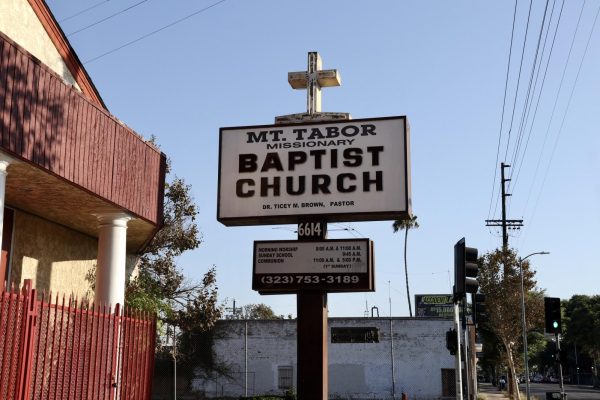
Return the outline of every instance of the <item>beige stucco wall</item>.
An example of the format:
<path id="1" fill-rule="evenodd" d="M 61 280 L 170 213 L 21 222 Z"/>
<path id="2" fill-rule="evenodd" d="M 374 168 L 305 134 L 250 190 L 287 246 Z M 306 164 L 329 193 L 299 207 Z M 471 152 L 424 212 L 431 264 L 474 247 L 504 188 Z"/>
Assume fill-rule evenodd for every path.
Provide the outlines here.
<path id="1" fill-rule="evenodd" d="M 32 279 L 34 288 L 40 291 L 44 290 L 67 295 L 73 294 L 80 299 L 84 298 L 93 299 L 93 292 L 90 280 L 90 271 L 92 280 L 96 264 L 98 239 L 44 219 L 16 209 L 15 216 L 11 262 L 10 281 L 21 286 L 25 279 Z M 127 255 L 127 276 L 130 276 L 137 259 L 134 255 Z"/>
<path id="2" fill-rule="evenodd" d="M 77 87 L 75 80 L 34 12 L 31 8 L 27 0 L 0 0 L 0 31 L 2 32 L 27 50 L 62 77 L 67 82 Z"/>

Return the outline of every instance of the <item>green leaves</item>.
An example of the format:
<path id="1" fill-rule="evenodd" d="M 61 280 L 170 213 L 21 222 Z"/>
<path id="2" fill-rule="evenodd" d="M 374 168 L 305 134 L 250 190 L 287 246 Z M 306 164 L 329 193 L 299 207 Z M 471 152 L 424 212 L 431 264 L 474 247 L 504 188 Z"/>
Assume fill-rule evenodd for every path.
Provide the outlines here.
<path id="1" fill-rule="evenodd" d="M 191 187 L 179 178 L 175 178 L 165 185 L 164 216 L 164 223 L 139 259 L 135 276 L 128 284 L 126 291 L 126 302 L 128 306 L 141 310 L 156 313 L 163 322 L 177 326 L 183 330 L 204 331 L 210 329 L 221 315 L 222 310 L 217 301 L 216 270 L 214 266 L 207 271 L 201 282 L 189 282 L 177 265 L 177 258 L 185 252 L 197 248 L 201 243 L 201 237 L 196 224 L 197 208 L 190 194 Z"/>
<path id="2" fill-rule="evenodd" d="M 600 359 L 600 295 L 591 296 L 583 295 L 575 295 L 565 302 L 564 311 L 566 330 L 565 336 L 571 342 L 576 342 L 581 349 L 589 354 L 593 358 Z"/>

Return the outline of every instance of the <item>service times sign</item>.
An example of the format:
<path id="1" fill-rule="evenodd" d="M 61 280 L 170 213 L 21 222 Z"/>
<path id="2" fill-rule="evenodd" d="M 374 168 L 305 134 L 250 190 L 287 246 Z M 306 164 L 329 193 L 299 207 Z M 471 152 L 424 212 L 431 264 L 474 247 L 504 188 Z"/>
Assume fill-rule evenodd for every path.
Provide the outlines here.
<path id="1" fill-rule="evenodd" d="M 411 215 L 409 140 L 409 127 L 405 116 L 286 125 L 273 125 L 220 128 L 220 139 L 218 203 L 217 219 L 227 226 L 294 223 L 309 218 L 323 218 L 329 221 L 361 221 L 403 219 Z"/>
<path id="2" fill-rule="evenodd" d="M 372 242 L 367 239 L 335 239 L 318 241 L 293 241 L 289 240 L 273 241 L 254 241 L 253 274 L 252 289 L 263 292 L 293 292 L 303 290 L 317 290 L 329 292 L 374 291 L 373 258 Z"/>

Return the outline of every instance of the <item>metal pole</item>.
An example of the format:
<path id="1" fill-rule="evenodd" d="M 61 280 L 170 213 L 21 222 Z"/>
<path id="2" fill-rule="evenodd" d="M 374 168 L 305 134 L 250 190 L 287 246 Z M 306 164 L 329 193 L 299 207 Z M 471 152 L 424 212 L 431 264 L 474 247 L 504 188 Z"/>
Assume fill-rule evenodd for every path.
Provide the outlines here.
<path id="1" fill-rule="evenodd" d="M 526 325 L 525 298 L 524 285 L 523 262 L 528 258 L 534 255 L 546 255 L 551 253 L 544 251 L 532 253 L 523 258 L 519 258 L 520 275 L 521 285 L 521 300 L 522 322 L 522 330 L 524 350 L 525 377 L 526 383 L 526 394 L 527 400 L 530 400 L 530 386 L 529 379 L 528 356 L 527 331 Z"/>
<path id="2" fill-rule="evenodd" d="M 527 331 L 526 326 L 525 301 L 524 283 L 523 270 L 523 259 L 520 259 L 519 262 L 520 269 L 521 299 L 522 323 L 522 331 L 524 350 L 525 379 L 526 385 L 526 394 L 527 400 L 530 400 L 530 386 L 529 379 L 528 356 Z"/>
<path id="3" fill-rule="evenodd" d="M 576 372 L 577 382 L 578 386 L 580 384 L 579 379 L 579 370 L 578 361 L 577 348 L 577 344 L 575 341 L 574 346 L 575 354 Z"/>
<path id="4" fill-rule="evenodd" d="M 395 370 L 394 357 L 393 334 L 392 308 L 391 297 L 391 284 L 389 280 L 388 283 L 389 306 L 390 324 L 390 347 L 391 361 L 392 395 L 392 399 L 395 399 Z"/>
<path id="5" fill-rule="evenodd" d="M 177 367 L 176 363 L 177 357 L 176 333 L 176 327 L 177 326 L 173 325 L 173 352 L 174 372 L 174 393 L 173 391 L 174 396 L 174 400 L 178 399 L 177 398 Z"/>
<path id="6" fill-rule="evenodd" d="M 559 369 L 560 387 L 561 399 L 565 399 L 564 385 L 563 381 L 562 360 L 559 360 Z M 557 352 L 560 353 L 560 336 L 558 333 L 555 334 L 557 346 Z"/>
<path id="7" fill-rule="evenodd" d="M 457 400 L 463 400 L 462 385 L 462 376 L 461 359 L 460 342 L 461 344 L 460 333 L 461 331 L 459 317 L 459 309 L 458 302 L 454 301 L 454 310 L 455 324 L 457 336 L 457 341 L 456 364 L 456 385 L 455 392 Z"/>
<path id="8" fill-rule="evenodd" d="M 245 381 L 245 397 L 248 397 L 248 323 L 246 319 L 245 323 L 244 344 L 244 353 L 245 371 L 244 375 Z"/>
<path id="9" fill-rule="evenodd" d="M 466 386 L 465 384 L 466 398 L 469 400 L 471 400 L 471 387 L 470 370 L 468 350 L 468 331 L 466 321 L 466 316 L 467 312 L 466 305 L 467 301 L 465 296 L 462 301 L 463 311 L 462 324 L 464 339 L 463 350 L 464 348 L 464 362 L 465 378 Z"/>

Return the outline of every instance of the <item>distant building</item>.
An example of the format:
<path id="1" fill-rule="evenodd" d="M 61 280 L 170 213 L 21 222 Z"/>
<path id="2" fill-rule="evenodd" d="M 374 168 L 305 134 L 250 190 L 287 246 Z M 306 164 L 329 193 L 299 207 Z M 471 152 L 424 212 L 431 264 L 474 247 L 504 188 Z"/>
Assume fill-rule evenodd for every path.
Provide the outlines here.
<path id="1" fill-rule="evenodd" d="M 454 396 L 455 359 L 446 348 L 446 332 L 454 322 L 445 318 L 414 318 L 345 318 L 329 318 L 329 399 L 390 399 L 392 394 L 392 368 L 393 364 L 396 397 L 400 398 L 402 393 L 406 393 L 409 399 L 437 399 Z M 247 372 L 247 395 L 282 394 L 290 388 L 296 387 L 296 320 L 223 320 L 218 323 L 215 330 L 213 348 L 216 362 L 224 364 L 228 370 L 227 375 L 214 375 L 208 379 L 194 379 L 192 388 L 208 397 L 226 397 L 237 398 L 245 394 L 246 386 L 245 372 Z M 390 326 L 393 333 L 393 340 L 390 340 Z"/>

